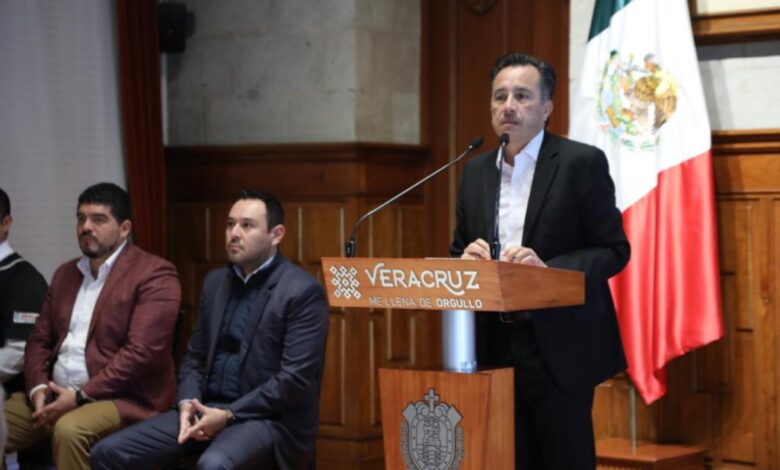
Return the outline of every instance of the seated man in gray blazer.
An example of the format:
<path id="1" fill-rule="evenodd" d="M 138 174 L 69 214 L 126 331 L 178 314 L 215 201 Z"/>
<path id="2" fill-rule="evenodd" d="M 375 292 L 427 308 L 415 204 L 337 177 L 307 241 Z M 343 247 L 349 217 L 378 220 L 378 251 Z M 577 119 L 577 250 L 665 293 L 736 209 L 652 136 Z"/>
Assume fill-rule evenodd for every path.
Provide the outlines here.
<path id="1" fill-rule="evenodd" d="M 92 450 L 92 469 L 137 468 L 166 466 L 182 455 L 202 452 L 197 468 L 262 468 L 263 464 L 275 462 L 282 469 L 308 468 L 313 459 L 319 414 L 318 401 L 328 323 L 328 308 L 323 289 L 313 277 L 284 258 L 277 248 L 285 233 L 283 207 L 272 195 L 245 189 L 230 210 L 226 228 L 226 248 L 230 265 L 209 272 L 205 278 L 200 303 L 200 314 L 179 372 L 177 408 L 105 438 Z"/>

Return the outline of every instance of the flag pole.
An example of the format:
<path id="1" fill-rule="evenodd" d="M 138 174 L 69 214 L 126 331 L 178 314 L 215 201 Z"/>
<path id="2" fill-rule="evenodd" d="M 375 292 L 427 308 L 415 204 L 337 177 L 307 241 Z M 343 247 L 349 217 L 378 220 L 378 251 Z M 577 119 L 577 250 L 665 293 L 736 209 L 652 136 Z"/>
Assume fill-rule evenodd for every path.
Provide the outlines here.
<path id="1" fill-rule="evenodd" d="M 637 429 L 636 406 L 636 390 L 633 382 L 629 381 L 629 400 L 630 422 L 630 440 L 631 448 L 634 449 L 637 447 Z"/>

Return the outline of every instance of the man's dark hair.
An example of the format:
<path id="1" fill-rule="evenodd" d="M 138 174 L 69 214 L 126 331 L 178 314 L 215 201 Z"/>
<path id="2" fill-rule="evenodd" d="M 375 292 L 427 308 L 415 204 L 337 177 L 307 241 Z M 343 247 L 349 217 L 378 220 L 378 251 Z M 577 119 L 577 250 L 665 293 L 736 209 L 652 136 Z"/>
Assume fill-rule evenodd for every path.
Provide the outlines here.
<path id="1" fill-rule="evenodd" d="M 2 221 L 6 216 L 11 214 L 11 207 L 10 200 L 6 192 L 0 187 L 0 221 Z"/>
<path id="2" fill-rule="evenodd" d="M 506 67 L 521 66 L 532 66 L 537 69 L 541 77 L 541 87 L 542 97 L 546 100 L 551 100 L 554 94 L 556 83 L 556 74 L 554 68 L 548 63 L 530 54 L 513 52 L 504 55 L 499 58 L 491 71 L 490 81 L 491 93 L 494 80 L 500 71 Z"/>
<path id="3" fill-rule="evenodd" d="M 118 223 L 132 219 L 131 206 L 129 194 L 126 191 L 115 184 L 106 182 L 102 182 L 86 188 L 80 195 L 78 199 L 78 206 L 86 204 L 98 204 L 103 205 L 109 208 L 111 213 Z"/>
<path id="4" fill-rule="evenodd" d="M 239 200 L 254 199 L 260 200 L 264 202 L 266 207 L 267 225 L 268 230 L 277 225 L 284 225 L 284 210 L 282 204 L 278 198 L 271 194 L 253 189 L 243 189 L 239 195 Z"/>

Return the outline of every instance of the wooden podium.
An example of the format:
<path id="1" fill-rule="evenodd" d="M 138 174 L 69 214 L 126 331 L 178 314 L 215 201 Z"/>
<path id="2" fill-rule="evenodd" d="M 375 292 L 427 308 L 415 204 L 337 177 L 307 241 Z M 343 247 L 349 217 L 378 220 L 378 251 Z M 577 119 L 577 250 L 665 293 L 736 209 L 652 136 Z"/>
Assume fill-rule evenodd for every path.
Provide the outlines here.
<path id="1" fill-rule="evenodd" d="M 514 469 L 514 371 L 510 368 L 482 370 L 466 373 L 447 370 L 424 370 L 380 368 L 379 377 L 385 463 L 387 469 L 421 469 L 442 470 L 452 468 L 481 470 L 487 468 Z M 321 258 L 329 304 L 333 307 L 432 310 L 463 310 L 483 312 L 507 312 L 584 304 L 584 274 L 579 272 L 498 262 L 450 259 L 339 258 Z M 442 340 L 443 344 L 451 337 L 463 341 L 464 335 L 448 330 Z M 461 347 L 459 343 L 449 345 L 450 349 Z"/>

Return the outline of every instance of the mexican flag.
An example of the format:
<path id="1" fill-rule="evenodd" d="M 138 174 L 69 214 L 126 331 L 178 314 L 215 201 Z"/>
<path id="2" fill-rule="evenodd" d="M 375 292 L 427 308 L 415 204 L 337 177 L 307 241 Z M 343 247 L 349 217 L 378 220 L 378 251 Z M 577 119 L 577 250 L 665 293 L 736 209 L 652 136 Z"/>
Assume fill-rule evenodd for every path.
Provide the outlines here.
<path id="1" fill-rule="evenodd" d="M 571 98 L 570 138 L 600 147 L 605 151 L 616 186 L 617 203 L 623 213 L 625 230 L 631 243 L 632 257 L 624 271 L 610 281 L 629 367 L 628 372 L 639 393 L 648 405 L 666 393 L 665 364 L 672 359 L 723 336 L 720 296 L 710 130 L 686 0 L 596 0 L 582 74 Z"/>

